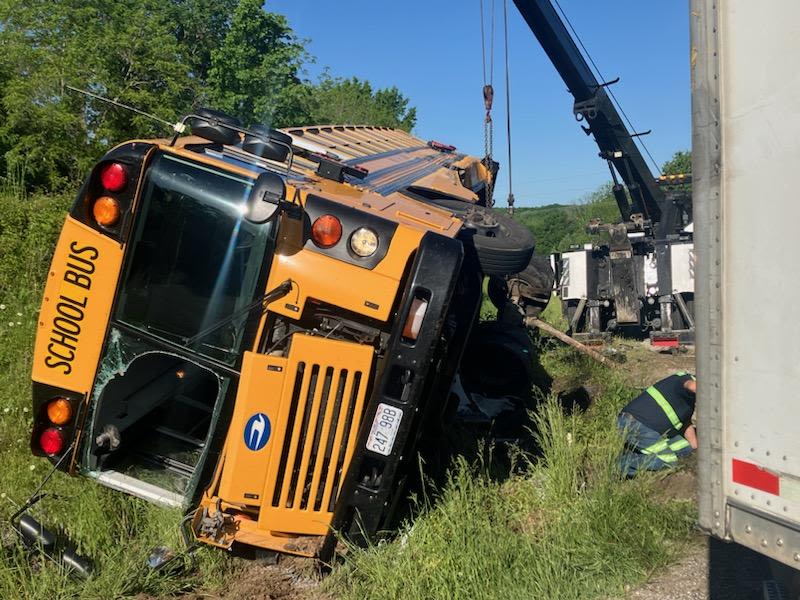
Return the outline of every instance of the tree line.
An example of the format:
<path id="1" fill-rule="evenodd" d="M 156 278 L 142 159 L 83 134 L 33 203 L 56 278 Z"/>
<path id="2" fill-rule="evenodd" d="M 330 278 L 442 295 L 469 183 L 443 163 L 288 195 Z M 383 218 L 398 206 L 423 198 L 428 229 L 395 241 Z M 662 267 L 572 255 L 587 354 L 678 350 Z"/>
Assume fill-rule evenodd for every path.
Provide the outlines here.
<path id="1" fill-rule="evenodd" d="M 570 246 L 599 241 L 605 234 L 591 234 L 586 230 L 590 219 L 598 218 L 604 223 L 616 223 L 621 221 L 619 210 L 611 188 L 611 184 L 607 182 L 575 204 L 553 204 L 530 208 L 516 208 L 515 218 L 533 231 L 536 239 L 536 250 L 538 254 L 546 255 L 555 252 L 562 252 L 568 250 Z M 662 165 L 661 172 L 665 175 L 671 175 L 691 173 L 691 151 L 676 151 L 671 158 Z"/>
<path id="2" fill-rule="evenodd" d="M 68 85 L 104 96 L 173 122 L 200 106 L 212 106 L 239 117 L 245 125 L 260 123 L 275 127 L 330 123 L 370 124 L 412 129 L 416 120 L 416 110 L 396 87 L 376 89 L 365 79 L 335 77 L 327 70 L 315 81 L 309 81 L 304 69 L 313 59 L 283 16 L 264 10 L 259 0 L 0 0 L 0 177 L 24 189 L 56 190 L 79 179 L 106 150 L 125 139 L 166 136 L 172 132 L 154 121 L 67 90 Z"/>

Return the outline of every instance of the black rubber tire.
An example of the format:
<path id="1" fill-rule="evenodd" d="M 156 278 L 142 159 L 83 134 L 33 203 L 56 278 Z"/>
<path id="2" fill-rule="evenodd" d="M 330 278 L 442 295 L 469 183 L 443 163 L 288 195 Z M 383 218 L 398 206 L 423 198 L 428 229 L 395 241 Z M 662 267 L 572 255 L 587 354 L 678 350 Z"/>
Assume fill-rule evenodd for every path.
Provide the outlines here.
<path id="1" fill-rule="evenodd" d="M 466 347 L 460 368 L 462 383 L 467 391 L 495 397 L 508 395 L 523 398 L 530 398 L 533 374 L 534 345 L 524 326 L 495 321 L 481 322 L 474 328 Z"/>
<path id="2" fill-rule="evenodd" d="M 195 115 L 202 118 L 189 121 L 192 134 L 201 137 L 218 144 L 232 145 L 238 143 L 240 138 L 238 132 L 233 129 L 229 129 L 226 125 L 241 128 L 241 123 L 238 119 L 219 110 L 203 107 L 196 110 Z"/>
<path id="3" fill-rule="evenodd" d="M 535 243 L 534 236 L 528 228 L 509 217 L 487 208 L 460 201 L 443 199 L 429 201 L 430 203 L 453 212 L 455 216 L 465 219 L 465 224 L 459 235 L 460 240 L 474 248 L 482 271 L 485 275 L 503 275 L 520 272 L 527 266 L 533 254 Z M 484 213 L 498 224 L 493 231 L 496 235 L 486 235 L 466 221 L 472 214 L 471 220 Z"/>

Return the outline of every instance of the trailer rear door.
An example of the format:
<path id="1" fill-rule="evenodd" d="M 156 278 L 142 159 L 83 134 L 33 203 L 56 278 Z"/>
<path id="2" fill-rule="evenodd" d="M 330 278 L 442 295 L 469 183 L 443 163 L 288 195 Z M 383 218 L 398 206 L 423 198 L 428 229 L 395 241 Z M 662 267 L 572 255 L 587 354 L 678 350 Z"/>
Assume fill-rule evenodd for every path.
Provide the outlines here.
<path id="1" fill-rule="evenodd" d="M 700 511 L 700 524 L 717 537 L 730 539 L 800 569 L 800 433 L 797 416 L 800 405 L 800 259 L 800 68 L 800 3 L 795 0 L 692 0 L 693 170 L 698 265 L 696 306 L 697 321 Z"/>

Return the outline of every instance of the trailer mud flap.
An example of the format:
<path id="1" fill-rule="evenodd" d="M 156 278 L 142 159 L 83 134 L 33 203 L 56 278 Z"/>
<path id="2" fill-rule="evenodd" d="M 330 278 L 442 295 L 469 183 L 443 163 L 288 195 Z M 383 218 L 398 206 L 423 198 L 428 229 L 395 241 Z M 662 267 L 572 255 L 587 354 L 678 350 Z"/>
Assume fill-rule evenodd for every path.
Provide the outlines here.
<path id="1" fill-rule="evenodd" d="M 355 450 L 335 509 L 330 531 L 320 552 L 320 559 L 330 561 L 336 544 L 336 532 L 342 533 L 357 542 L 372 538 L 386 520 L 391 497 L 401 472 L 411 461 L 419 428 L 418 417 L 426 412 L 431 380 L 437 369 L 435 361 L 442 330 L 464 258 L 464 250 L 460 242 L 432 233 L 426 233 L 420 244 L 401 303 L 385 356 L 362 421 Z M 403 335 L 406 317 L 420 297 L 427 301 L 427 310 L 417 338 L 413 341 Z"/>
<path id="2" fill-rule="evenodd" d="M 633 250 L 624 225 L 619 225 L 609 230 L 611 240 L 609 257 L 611 265 L 611 283 L 617 322 L 621 324 L 640 323 L 640 306 L 637 292 L 638 288 L 635 277 L 636 273 L 633 256 Z"/>

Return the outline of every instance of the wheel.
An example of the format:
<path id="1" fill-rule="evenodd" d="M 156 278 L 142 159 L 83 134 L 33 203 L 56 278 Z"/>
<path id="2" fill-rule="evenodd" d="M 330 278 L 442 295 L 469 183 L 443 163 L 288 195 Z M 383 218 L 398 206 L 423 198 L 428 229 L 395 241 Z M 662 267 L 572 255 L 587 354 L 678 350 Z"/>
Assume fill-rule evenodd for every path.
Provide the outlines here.
<path id="1" fill-rule="evenodd" d="M 548 304 L 552 295 L 555 276 L 548 257 L 542 256 L 533 256 L 524 270 L 506 277 L 510 300 L 523 309 L 526 317 L 536 317 L 543 311 Z"/>
<path id="2" fill-rule="evenodd" d="M 534 255 L 526 267 L 522 271 L 504 277 L 496 276 L 490 277 L 487 289 L 488 296 L 497 309 L 502 311 L 508 301 L 521 309 L 525 317 L 536 317 L 544 310 L 551 298 L 555 276 L 548 257 Z"/>
<path id="3" fill-rule="evenodd" d="M 227 126 L 241 127 L 241 122 L 236 118 L 221 111 L 209 108 L 199 108 L 194 112 L 199 119 L 195 119 L 190 122 L 192 134 L 206 139 L 215 143 L 229 145 L 237 143 L 240 140 L 238 131 Z"/>
<path id="4" fill-rule="evenodd" d="M 461 379 L 468 393 L 476 392 L 483 395 L 494 397 L 511 396 L 525 398 L 529 397 L 533 378 L 533 342 L 524 327 L 497 321 L 478 323 L 474 329 L 467 344 L 460 367 Z"/>
<path id="5" fill-rule="evenodd" d="M 460 239 L 474 248 L 482 271 L 486 275 L 503 275 L 520 272 L 527 266 L 533 253 L 535 243 L 534 236 L 528 228 L 508 217 L 487 208 L 456 200 L 434 199 L 427 202 L 451 211 L 465 223 L 460 234 Z"/>

